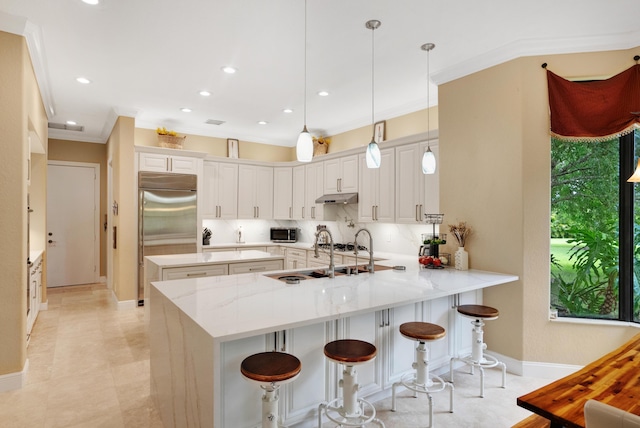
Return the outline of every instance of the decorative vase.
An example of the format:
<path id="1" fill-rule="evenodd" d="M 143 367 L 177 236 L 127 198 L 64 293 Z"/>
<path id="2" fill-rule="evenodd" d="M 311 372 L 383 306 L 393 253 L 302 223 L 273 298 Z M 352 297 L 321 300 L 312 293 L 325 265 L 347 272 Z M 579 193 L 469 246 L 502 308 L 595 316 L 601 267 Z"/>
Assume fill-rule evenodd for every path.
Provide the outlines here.
<path id="1" fill-rule="evenodd" d="M 458 247 L 458 249 L 455 253 L 455 269 L 458 270 L 468 270 L 469 266 L 468 265 L 468 252 L 463 248 L 465 247 Z"/>

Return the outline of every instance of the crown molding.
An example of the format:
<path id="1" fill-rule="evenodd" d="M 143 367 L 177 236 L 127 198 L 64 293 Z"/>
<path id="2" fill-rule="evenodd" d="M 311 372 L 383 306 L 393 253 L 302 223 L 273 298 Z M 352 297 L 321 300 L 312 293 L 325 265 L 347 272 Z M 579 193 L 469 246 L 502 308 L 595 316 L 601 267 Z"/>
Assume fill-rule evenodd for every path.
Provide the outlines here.
<path id="1" fill-rule="evenodd" d="M 547 55 L 568 54 L 629 49 L 640 46 L 640 31 L 574 38 L 554 39 L 547 38 L 519 40 L 456 64 L 443 70 L 431 73 L 431 79 L 435 84 L 440 85 L 466 76 L 520 57 Z"/>
<path id="2" fill-rule="evenodd" d="M 44 53 L 44 47 L 42 33 L 40 27 L 30 22 L 25 18 L 12 15 L 0 11 L 0 31 L 3 31 L 21 36 L 25 38 L 27 45 L 39 90 L 48 120 L 51 120 L 55 113 L 55 103 L 52 96 L 51 87 L 47 71 L 46 55 Z"/>

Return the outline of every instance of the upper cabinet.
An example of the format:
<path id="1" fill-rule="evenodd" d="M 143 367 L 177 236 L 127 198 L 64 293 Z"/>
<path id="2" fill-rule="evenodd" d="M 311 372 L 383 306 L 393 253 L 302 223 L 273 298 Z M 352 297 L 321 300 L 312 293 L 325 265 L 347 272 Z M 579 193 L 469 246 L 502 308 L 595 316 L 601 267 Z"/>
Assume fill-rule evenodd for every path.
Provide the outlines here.
<path id="1" fill-rule="evenodd" d="M 192 174 L 198 174 L 198 165 L 200 159 L 192 157 L 167 155 L 165 154 L 140 152 L 139 155 L 139 160 L 138 171 L 168 172 Z"/>
<path id="2" fill-rule="evenodd" d="M 394 222 L 394 217 L 395 201 L 394 197 L 395 191 L 394 185 L 395 177 L 395 148 L 390 148 L 381 150 L 381 164 L 380 168 L 367 168 L 366 163 L 366 154 L 359 154 L 359 168 L 358 221 L 363 222 L 374 222 L 376 221 L 389 223 Z"/>
<path id="3" fill-rule="evenodd" d="M 422 174 L 421 161 L 423 154 L 427 147 L 427 142 L 395 147 L 396 181 L 395 179 L 396 223 L 424 223 L 424 213 L 439 213 L 439 188 L 438 171 L 434 174 L 428 175 Z M 431 148 L 438 163 L 438 148 L 432 141 Z"/>
<path id="4" fill-rule="evenodd" d="M 209 161 L 204 161 L 203 172 L 203 187 L 201 196 L 202 200 L 202 211 L 203 218 L 237 219 L 238 197 L 238 165 L 233 163 L 221 163 Z"/>
<path id="5" fill-rule="evenodd" d="M 303 219 L 308 220 L 324 220 L 324 208 L 323 204 L 314 202 L 325 193 L 324 172 L 324 167 L 323 162 L 318 162 L 305 165 L 305 204 L 303 212 Z"/>
<path id="6" fill-rule="evenodd" d="M 299 220 L 304 219 L 306 206 L 306 165 L 301 165 L 292 168 L 292 219 Z"/>
<path id="7" fill-rule="evenodd" d="M 293 199 L 292 167 L 276 167 L 273 172 L 274 182 L 274 206 L 273 204 L 274 210 L 273 218 L 281 220 L 293 218 L 293 207 L 292 203 Z"/>
<path id="8" fill-rule="evenodd" d="M 239 177 L 238 183 L 239 187 L 238 198 L 238 218 L 245 219 L 273 219 L 273 167 L 249 165 L 239 165 L 238 173 Z"/>
<path id="9" fill-rule="evenodd" d="M 358 192 L 358 155 L 352 155 L 324 161 L 324 194 L 339 193 L 353 193 Z"/>

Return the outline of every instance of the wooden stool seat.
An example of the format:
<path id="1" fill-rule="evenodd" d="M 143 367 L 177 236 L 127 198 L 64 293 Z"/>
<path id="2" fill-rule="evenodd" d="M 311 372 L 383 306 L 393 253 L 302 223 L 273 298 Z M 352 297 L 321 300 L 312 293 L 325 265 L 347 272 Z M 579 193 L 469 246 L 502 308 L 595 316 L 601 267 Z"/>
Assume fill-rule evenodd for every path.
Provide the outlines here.
<path id="1" fill-rule="evenodd" d="M 241 364 L 241 373 L 249 379 L 259 382 L 272 383 L 283 382 L 291 379 L 297 376 L 301 370 L 301 361 L 296 357 L 287 353 L 275 352 L 264 352 L 252 355 L 244 359 Z"/>
<path id="2" fill-rule="evenodd" d="M 461 314 L 478 319 L 496 319 L 499 315 L 499 311 L 495 308 L 489 306 L 481 305 L 475 305 L 471 304 L 469 305 L 462 305 L 457 307 L 457 311 Z"/>
<path id="3" fill-rule="evenodd" d="M 348 365 L 357 364 L 369 361 L 376 357 L 377 351 L 376 347 L 374 345 L 364 341 L 352 339 L 344 339 L 330 342 L 324 346 L 324 353 L 326 357 L 334 361 Z"/>
<path id="4" fill-rule="evenodd" d="M 434 341 L 445 337 L 446 333 L 444 328 L 435 324 L 424 322 L 409 322 L 401 324 L 399 331 L 404 337 L 422 342 L 427 341 Z"/>

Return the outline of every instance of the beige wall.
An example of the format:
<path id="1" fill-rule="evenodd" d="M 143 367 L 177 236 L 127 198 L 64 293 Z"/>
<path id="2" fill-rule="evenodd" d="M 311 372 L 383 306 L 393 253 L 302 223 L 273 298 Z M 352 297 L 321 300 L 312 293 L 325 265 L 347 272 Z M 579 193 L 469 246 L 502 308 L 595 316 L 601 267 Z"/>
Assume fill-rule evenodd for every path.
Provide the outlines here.
<path id="1" fill-rule="evenodd" d="M 519 360 L 551 363 L 584 364 L 602 355 L 603 351 L 618 346 L 639 330 L 622 324 L 553 322 L 548 320 L 549 297 L 550 148 L 549 123 L 546 72 L 540 66 L 545 61 L 554 73 L 568 77 L 611 76 L 633 65 L 633 57 L 640 49 L 627 51 L 521 58 L 439 86 L 441 207 L 448 222 L 465 220 L 476 230 L 468 244 L 471 268 L 506 272 L 519 275 L 518 283 L 489 288 L 484 293 L 485 303 L 500 309 L 500 318 L 487 324 L 486 340 L 492 350 Z"/>
<path id="2" fill-rule="evenodd" d="M 27 198 L 28 132 L 30 128 L 46 141 L 47 132 L 46 119 L 24 37 L 0 32 L 0 95 L 0 147 L 2 154 L 0 158 L 0 198 L 3 202 L 0 206 L 0 270 L 3 274 L 0 278 L 0 375 L 19 372 L 23 369 L 26 359 L 26 323 L 27 251 Z M 42 173 L 41 166 L 37 166 L 38 179 L 33 183 L 38 184 Z M 31 200 L 35 205 L 44 206 L 41 199 Z M 43 242 L 36 242 L 35 246 L 43 246 Z M 37 199 L 43 193 L 36 194 Z"/>
<path id="3" fill-rule="evenodd" d="M 244 141 L 239 141 L 239 158 L 246 159 L 275 162 L 295 160 L 295 151 L 288 147 L 270 145 L 255 143 Z M 227 140 L 221 138 L 191 135 L 187 135 L 183 144 L 183 149 L 202 152 L 215 156 L 225 157 L 228 155 L 227 144 Z M 157 136 L 155 130 L 139 128 L 135 128 L 135 145 L 140 146 L 147 146 L 158 147 Z"/>
<path id="4" fill-rule="evenodd" d="M 109 233 L 113 233 L 113 227 L 117 228 L 117 249 L 109 248 L 112 253 L 113 261 L 113 272 L 112 285 L 114 293 L 119 301 L 126 301 L 137 300 L 137 212 L 135 170 L 134 135 L 135 122 L 133 118 L 125 117 L 119 117 L 112 131 L 107 143 L 108 159 L 112 161 L 113 173 L 113 199 L 118 203 L 118 214 L 113 216 L 112 229 Z"/>
<path id="5" fill-rule="evenodd" d="M 100 235 L 100 276 L 106 276 L 106 262 L 107 232 L 102 226 L 105 222 L 105 216 L 107 212 L 107 146 L 103 144 L 88 143 L 82 142 L 62 140 L 50 139 L 49 144 L 48 159 L 51 160 L 90 163 L 94 163 L 100 165 Z"/>

